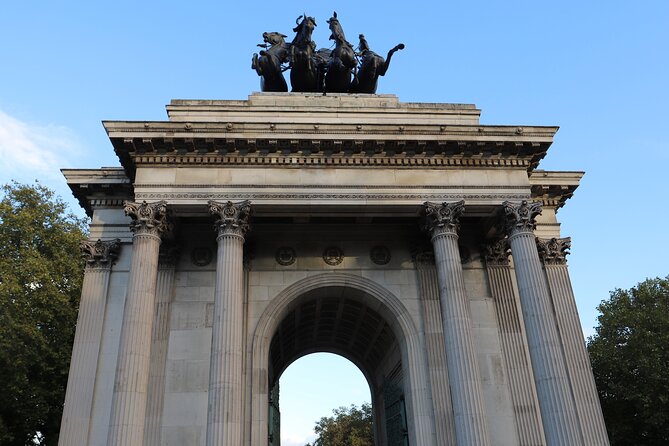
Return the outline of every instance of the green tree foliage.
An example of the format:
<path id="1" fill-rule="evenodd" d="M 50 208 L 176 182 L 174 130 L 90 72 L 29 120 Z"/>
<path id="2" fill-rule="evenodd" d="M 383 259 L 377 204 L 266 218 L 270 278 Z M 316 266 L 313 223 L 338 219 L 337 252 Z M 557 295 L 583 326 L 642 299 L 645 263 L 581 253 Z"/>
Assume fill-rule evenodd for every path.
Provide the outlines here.
<path id="1" fill-rule="evenodd" d="M 53 445 L 57 442 L 81 286 L 83 266 L 78 246 L 84 235 L 85 221 L 68 213 L 66 205 L 48 189 L 41 185 L 24 185 L 13 183 L 1 187 L 0 214 L 0 445 L 18 445 L 35 444 L 35 438 L 39 437 L 38 443 Z"/>
<path id="2" fill-rule="evenodd" d="M 342 407 L 333 410 L 333 417 L 322 417 L 316 424 L 314 430 L 318 436 L 313 445 L 309 444 L 305 446 L 374 446 L 374 441 L 373 428 L 372 409 L 370 404 L 363 403 L 359 409 L 353 404 L 350 408 Z"/>
<path id="3" fill-rule="evenodd" d="M 664 279 L 659 278 L 649 279 L 628 290 L 617 289 L 611 293 L 610 299 L 601 303 L 598 308 L 600 312 L 596 334 L 588 339 L 588 343 L 593 369 L 612 446 L 633 445 L 669 445 L 669 276 Z"/>

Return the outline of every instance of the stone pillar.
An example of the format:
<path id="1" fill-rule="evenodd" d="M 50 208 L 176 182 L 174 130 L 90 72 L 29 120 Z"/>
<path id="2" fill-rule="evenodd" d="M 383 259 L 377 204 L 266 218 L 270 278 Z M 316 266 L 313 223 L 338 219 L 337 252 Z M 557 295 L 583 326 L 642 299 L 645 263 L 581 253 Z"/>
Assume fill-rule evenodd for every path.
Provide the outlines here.
<path id="1" fill-rule="evenodd" d="M 585 344 L 566 262 L 566 256 L 571 245 L 570 238 L 553 238 L 548 240 L 536 239 L 539 255 L 543 263 L 556 316 L 558 331 L 561 339 L 568 372 L 575 400 L 577 413 L 584 439 L 586 445 L 609 445 L 608 437 L 587 350 Z"/>
<path id="2" fill-rule="evenodd" d="M 501 344 L 507 373 L 520 446 L 533 446 L 546 444 L 537 405 L 537 397 L 533 379 L 529 356 L 525 342 L 525 336 L 522 326 L 522 319 L 518 305 L 508 257 L 510 253 L 509 241 L 505 238 L 493 242 L 485 246 L 484 251 L 490 286 L 495 305 L 499 327 Z"/>
<path id="3" fill-rule="evenodd" d="M 541 211 L 541 202 L 529 203 L 525 200 L 520 203 L 503 202 L 502 206 L 504 211 L 524 319 L 527 338 L 546 440 L 549 446 L 566 445 L 575 446 L 584 444 L 579 427 L 572 393 L 546 282 L 538 255 L 533 231 L 535 227 L 535 218 Z"/>
<path id="4" fill-rule="evenodd" d="M 490 441 L 485 416 L 480 375 L 471 332 L 471 318 L 469 304 L 465 289 L 458 245 L 459 218 L 464 213 L 464 201 L 452 203 L 425 203 L 426 229 L 430 232 L 433 245 L 438 280 L 447 363 L 454 414 L 457 444 L 461 446 L 470 445 L 489 445 Z"/>
<path id="5" fill-rule="evenodd" d="M 122 446 L 143 444 L 144 433 L 152 331 L 158 268 L 158 260 L 161 237 L 167 226 L 167 203 L 163 201 L 154 203 L 143 203 L 124 202 L 124 210 L 133 220 L 130 227 L 133 232 L 133 249 L 120 339 L 108 442 L 108 446 Z"/>
<path id="6" fill-rule="evenodd" d="M 206 446 L 242 445 L 243 440 L 242 416 L 244 412 L 242 380 L 243 366 L 243 283 L 244 279 L 243 254 L 244 236 L 249 227 L 248 222 L 251 209 L 250 201 L 220 203 L 209 201 L 209 212 L 217 217 L 216 224 L 218 235 L 217 268 L 216 266 L 214 317 L 213 322 Z"/>
<path id="7" fill-rule="evenodd" d="M 436 435 L 436 444 L 446 446 L 455 445 L 455 430 L 452 404 L 448 380 L 448 373 L 439 295 L 439 286 L 433 253 L 431 249 L 416 253 L 414 257 L 422 307 L 423 319 L 423 327 L 425 334 L 427 361 L 433 406 Z"/>
<path id="8" fill-rule="evenodd" d="M 165 386 L 165 371 L 169 334 L 170 308 L 174 290 L 174 274 L 179 252 L 175 246 L 165 243 L 160 247 L 156 294 L 156 301 L 153 326 L 150 367 L 148 388 L 146 422 L 144 438 L 144 446 L 159 446 L 161 442 L 161 425 Z"/>
<path id="9" fill-rule="evenodd" d="M 107 291 L 111 267 L 120 250 L 120 239 L 109 241 L 81 241 L 81 249 L 86 262 L 74 342 L 59 438 L 59 445 L 65 446 L 88 445 L 88 436 L 94 391 L 106 304 Z"/>

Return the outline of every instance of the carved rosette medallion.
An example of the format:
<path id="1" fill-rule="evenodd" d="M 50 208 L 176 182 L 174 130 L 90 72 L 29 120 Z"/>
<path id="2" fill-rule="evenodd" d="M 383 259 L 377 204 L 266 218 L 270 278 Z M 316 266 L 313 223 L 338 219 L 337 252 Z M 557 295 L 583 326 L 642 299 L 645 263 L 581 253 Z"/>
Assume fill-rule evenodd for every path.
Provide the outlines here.
<path id="1" fill-rule="evenodd" d="M 330 246 L 325 249 L 323 253 L 323 259 L 327 265 L 335 266 L 341 264 L 344 258 L 344 254 L 341 248 L 334 246 Z"/>
<path id="2" fill-rule="evenodd" d="M 373 263 L 377 265 L 385 265 L 389 263 L 391 259 L 391 254 L 389 249 L 385 246 L 374 246 L 370 251 L 370 258 Z"/>
<path id="3" fill-rule="evenodd" d="M 519 203 L 515 203 L 507 201 L 502 203 L 502 208 L 504 213 L 505 223 L 505 228 L 509 236 L 517 232 L 532 232 L 536 226 L 535 218 L 542 212 L 542 202 L 529 202 L 525 199 Z"/>
<path id="4" fill-rule="evenodd" d="M 230 201 L 222 203 L 211 200 L 208 202 L 209 208 L 209 212 L 217 218 L 215 225 L 219 236 L 226 234 L 231 234 L 243 237 L 250 227 L 249 223 L 249 219 L 251 211 L 251 206 L 250 201 L 246 200 L 238 203 L 233 203 Z"/>
<path id="5" fill-rule="evenodd" d="M 153 235 L 159 237 L 167 230 L 171 228 L 168 222 L 167 216 L 168 212 L 167 207 L 167 202 L 163 201 L 148 203 L 144 201 L 140 203 L 125 201 L 124 206 L 125 214 L 131 217 L 133 221 L 130 223 L 130 228 L 136 235 L 141 234 Z"/>
<path id="6" fill-rule="evenodd" d="M 107 268 L 111 266 L 117 258 L 120 251 L 121 243 L 120 239 L 105 241 L 99 239 L 95 241 L 84 240 L 80 242 L 80 248 L 82 256 L 85 260 L 88 267 L 93 268 Z"/>
<path id="7" fill-rule="evenodd" d="M 571 246 L 571 240 L 570 236 L 565 238 L 558 238 L 544 239 L 536 238 L 537 247 L 540 259 L 546 265 L 561 265 L 566 264 L 566 257 L 569 253 Z"/>
<path id="8" fill-rule="evenodd" d="M 433 237 L 447 233 L 456 234 L 459 229 L 459 220 L 464 212 L 465 203 L 463 199 L 461 201 L 449 203 L 442 203 L 424 202 L 425 223 L 424 228 Z"/>
<path id="9" fill-rule="evenodd" d="M 483 252 L 487 266 L 508 266 L 509 264 L 510 246 L 508 238 L 501 238 L 503 239 L 494 240 L 483 246 Z"/>
<path id="10" fill-rule="evenodd" d="M 288 247 L 284 246 L 277 249 L 275 254 L 275 258 L 278 264 L 284 266 L 288 266 L 294 264 L 296 260 L 296 251 L 292 247 Z"/>
<path id="11" fill-rule="evenodd" d="M 210 264 L 213 258 L 213 254 L 212 250 L 208 247 L 196 247 L 191 250 L 191 260 L 194 265 L 202 267 Z"/>

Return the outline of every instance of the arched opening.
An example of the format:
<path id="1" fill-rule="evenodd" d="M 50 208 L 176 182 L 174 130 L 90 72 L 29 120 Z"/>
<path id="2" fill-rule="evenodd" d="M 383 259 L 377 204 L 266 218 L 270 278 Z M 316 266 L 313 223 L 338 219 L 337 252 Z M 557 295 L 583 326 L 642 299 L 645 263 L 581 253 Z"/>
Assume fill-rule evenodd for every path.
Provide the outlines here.
<path id="1" fill-rule="evenodd" d="M 308 442 L 313 444 L 315 437 L 313 431 L 315 424 L 323 417 L 333 417 L 333 409 L 355 405 L 360 410 L 363 404 L 371 405 L 370 388 L 366 378 L 355 364 L 340 356 L 328 353 L 312 353 L 295 361 L 285 369 L 279 380 L 280 434 L 282 446 L 303 446 Z M 270 423 L 275 420 L 270 415 Z M 272 400 L 277 396 L 272 394 Z"/>
<path id="2" fill-rule="evenodd" d="M 404 446 L 410 443 L 405 402 L 405 385 L 403 361 L 403 347 L 396 336 L 397 324 L 388 308 L 366 290 L 343 285 L 325 285 L 304 291 L 288 302 L 276 316 L 267 353 L 268 423 L 269 445 L 278 445 L 280 412 L 277 402 L 279 377 L 292 362 L 310 353 L 325 352 L 337 354 L 353 362 L 361 371 L 369 383 L 373 413 L 375 441 L 376 445 Z"/>

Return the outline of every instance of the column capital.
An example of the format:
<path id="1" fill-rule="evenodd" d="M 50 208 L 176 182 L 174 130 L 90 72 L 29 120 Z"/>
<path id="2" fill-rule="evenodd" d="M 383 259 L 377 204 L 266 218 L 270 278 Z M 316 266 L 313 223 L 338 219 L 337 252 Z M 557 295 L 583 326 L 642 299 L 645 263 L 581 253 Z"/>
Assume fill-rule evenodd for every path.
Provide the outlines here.
<path id="1" fill-rule="evenodd" d="M 464 212 L 465 200 L 448 203 L 446 202 L 442 203 L 424 202 L 425 226 L 425 230 L 430 233 L 432 237 L 447 233 L 457 234 L 459 227 L 459 220 Z"/>
<path id="2" fill-rule="evenodd" d="M 493 240 L 483 246 L 483 252 L 487 266 L 505 266 L 509 265 L 510 246 L 508 238 L 500 238 L 502 239 Z"/>
<path id="3" fill-rule="evenodd" d="M 247 200 L 237 203 L 228 202 L 222 203 L 211 200 L 208 203 L 210 215 L 211 214 L 218 218 L 215 223 L 215 227 L 218 231 L 218 235 L 231 234 L 237 235 L 243 237 L 250 227 L 249 223 L 249 219 L 251 211 L 251 202 Z"/>
<path id="4" fill-rule="evenodd" d="M 542 208 L 541 202 L 530 202 L 524 200 L 519 203 L 517 203 L 506 201 L 502 203 L 502 207 L 504 214 L 505 227 L 508 235 L 512 235 L 518 232 L 531 232 L 535 229 L 536 225 L 535 217 L 541 214 Z"/>
<path id="5" fill-rule="evenodd" d="M 536 240 L 537 247 L 540 259 L 544 265 L 561 265 L 566 264 L 566 255 L 568 255 L 571 247 L 571 237 L 561 238 L 542 239 L 537 237 Z"/>
<path id="6" fill-rule="evenodd" d="M 121 245 L 121 240 L 117 239 L 106 241 L 99 239 L 97 241 L 83 240 L 80 243 L 80 248 L 82 256 L 85 260 L 88 267 L 93 268 L 107 268 L 111 266 L 118 256 Z"/>
<path id="7" fill-rule="evenodd" d="M 163 201 L 148 203 L 144 201 L 141 203 L 124 201 L 124 212 L 134 220 L 130 223 L 130 228 L 136 235 L 143 234 L 153 235 L 159 237 L 170 227 L 168 221 L 167 202 Z"/>

